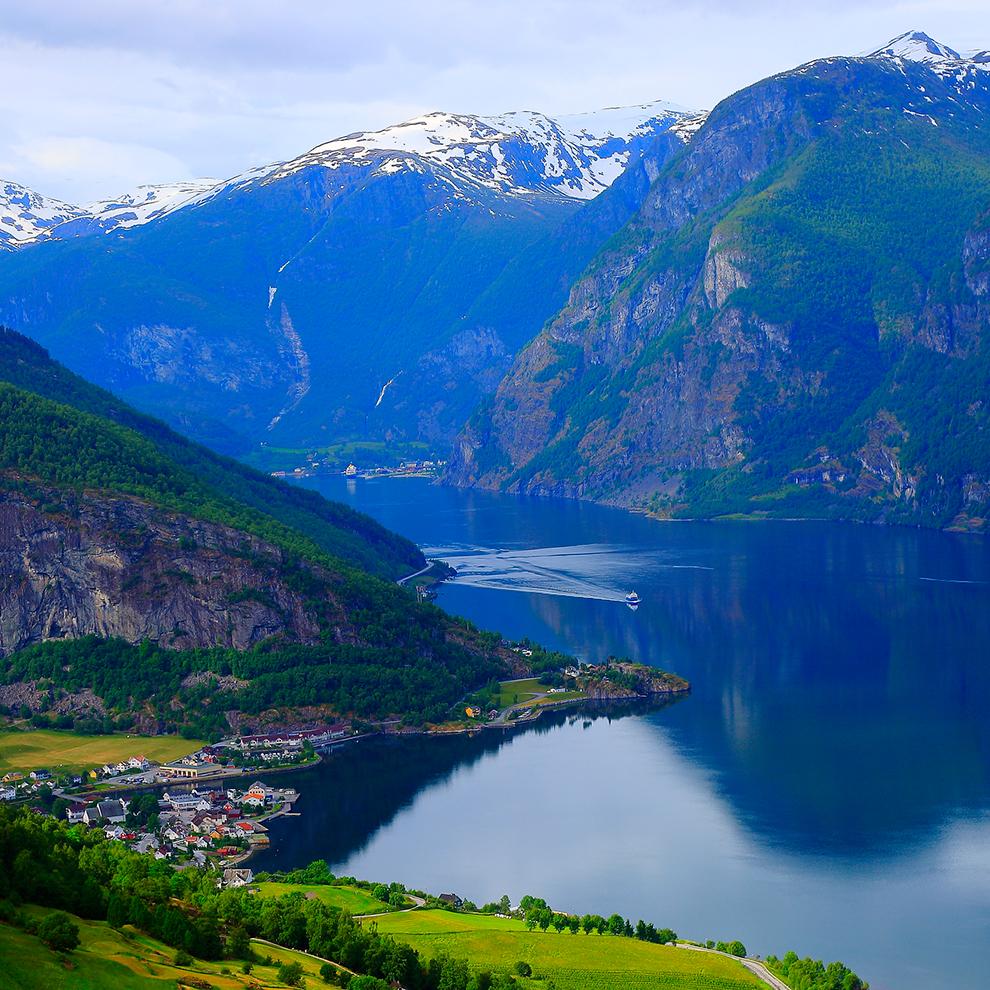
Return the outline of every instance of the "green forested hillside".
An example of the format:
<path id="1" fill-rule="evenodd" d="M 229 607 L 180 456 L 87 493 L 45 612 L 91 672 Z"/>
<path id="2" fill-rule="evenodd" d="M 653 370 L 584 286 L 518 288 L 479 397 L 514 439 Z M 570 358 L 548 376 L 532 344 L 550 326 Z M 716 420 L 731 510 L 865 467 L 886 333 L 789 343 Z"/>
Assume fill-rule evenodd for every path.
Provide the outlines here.
<path id="1" fill-rule="evenodd" d="M 6 521 L 0 553 L 9 571 L 0 587 L 4 610 L 0 633 L 0 653 L 15 651 L 0 663 L 0 682 L 48 685 L 34 703 L 44 708 L 68 694 L 91 691 L 112 715 L 153 720 L 153 726 L 218 736 L 229 729 L 223 711 L 237 710 L 250 714 L 272 707 L 324 706 L 326 711 L 365 716 L 404 714 L 418 720 L 441 717 L 463 692 L 507 670 L 496 637 L 484 635 L 385 579 L 422 564 L 416 547 L 355 512 L 279 483 L 212 454 L 74 377 L 18 334 L 0 333 L 0 510 Z M 141 642 L 147 633 L 107 639 L 99 629 L 156 629 L 155 642 Z M 247 629 L 246 648 L 231 647 L 234 623 Z M 207 523 L 200 546 L 190 519 Z M 186 680 L 195 674 L 229 678 L 221 690 L 212 678 Z M 224 690 L 223 704 L 210 704 Z"/>
<path id="2" fill-rule="evenodd" d="M 5 468 L 18 469 L 62 484 L 99 486 L 102 478 L 108 487 L 156 498 L 172 508 L 206 514 L 217 521 L 226 514 L 233 524 L 271 533 L 278 524 L 302 532 L 320 549 L 382 577 L 398 577 L 425 564 L 417 547 L 369 518 L 311 492 L 273 479 L 186 439 L 156 419 L 140 413 L 107 392 L 83 380 L 52 359 L 43 348 L 18 333 L 0 327 L 0 380 L 31 394 L 4 388 L 2 399 L 11 413 L 16 406 L 17 416 L 4 416 L 5 432 L 1 439 Z M 282 528 L 283 539 L 300 539 Z M 100 449 L 92 447 L 98 436 Z"/>

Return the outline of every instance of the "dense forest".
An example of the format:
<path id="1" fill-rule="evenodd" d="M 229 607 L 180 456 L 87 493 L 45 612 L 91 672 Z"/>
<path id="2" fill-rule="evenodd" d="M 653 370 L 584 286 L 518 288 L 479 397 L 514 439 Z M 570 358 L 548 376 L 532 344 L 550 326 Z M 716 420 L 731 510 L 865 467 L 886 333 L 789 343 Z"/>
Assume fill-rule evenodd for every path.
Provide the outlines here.
<path id="1" fill-rule="evenodd" d="M 135 644 L 92 637 L 38 644 L 0 660 L 0 683 L 36 682 L 47 698 L 47 709 L 67 693 L 89 689 L 118 717 L 143 713 L 155 718 L 160 732 L 180 731 L 192 737 L 219 739 L 231 730 L 223 712 L 234 709 L 251 716 L 270 709 L 323 705 L 340 714 L 369 718 L 399 715 L 412 725 L 447 718 L 451 704 L 473 687 L 508 671 L 498 649 L 499 637 L 462 626 L 473 645 L 470 650 L 446 634 L 453 621 L 431 606 L 421 606 L 415 623 L 391 626 L 388 614 L 381 616 L 373 646 L 328 643 L 316 646 L 269 642 L 247 652 L 229 649 L 175 650 L 148 643 Z M 184 686 L 189 675 L 203 672 L 239 679 L 239 686 L 220 689 L 215 678 L 198 678 Z M 73 727 L 85 729 L 92 719 L 82 715 Z M 48 724 L 43 711 L 35 716 L 35 725 Z"/>

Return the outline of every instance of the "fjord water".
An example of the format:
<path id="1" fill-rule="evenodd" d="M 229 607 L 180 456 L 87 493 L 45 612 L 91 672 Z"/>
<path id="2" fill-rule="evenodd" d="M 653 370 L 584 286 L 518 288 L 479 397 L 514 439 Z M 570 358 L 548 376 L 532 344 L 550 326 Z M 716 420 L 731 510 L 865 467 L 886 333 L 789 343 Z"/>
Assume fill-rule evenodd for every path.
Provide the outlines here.
<path id="1" fill-rule="evenodd" d="M 641 916 L 693 938 L 741 938 L 753 953 L 797 951 L 846 961 L 879 990 L 986 987 L 990 969 L 990 544 L 983 538 L 903 529 L 815 523 L 664 523 L 595 505 L 444 489 L 422 480 L 321 480 L 310 482 L 326 495 L 348 502 L 458 566 L 459 577 L 441 590 L 440 605 L 513 638 L 527 636 L 590 660 L 621 654 L 678 672 L 693 681 L 693 695 L 674 704 L 552 716 L 524 732 L 353 745 L 339 749 L 321 768 L 299 775 L 303 816 L 271 823 L 272 847 L 255 868 L 286 868 L 323 856 L 338 873 L 456 892 L 477 902 L 534 892 L 561 909 Z M 633 588 L 644 601 L 634 613 L 620 599 Z"/>

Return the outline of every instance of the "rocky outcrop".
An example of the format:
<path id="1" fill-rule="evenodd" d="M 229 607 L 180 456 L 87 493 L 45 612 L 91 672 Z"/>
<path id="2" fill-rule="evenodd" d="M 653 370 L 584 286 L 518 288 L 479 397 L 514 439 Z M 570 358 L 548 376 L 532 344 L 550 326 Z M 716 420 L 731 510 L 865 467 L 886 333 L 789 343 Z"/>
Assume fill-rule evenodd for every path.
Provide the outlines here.
<path id="1" fill-rule="evenodd" d="M 578 679 L 578 686 L 589 698 L 600 700 L 657 697 L 687 694 L 691 689 L 690 683 L 680 676 L 646 665 L 619 660 L 604 666 L 595 666 L 584 671 Z"/>
<path id="2" fill-rule="evenodd" d="M 121 638 L 132 643 L 148 640 L 173 648 L 226 646 L 242 650 L 274 635 L 309 644 L 319 639 L 321 624 L 332 623 L 340 640 L 353 636 L 325 575 L 307 565 L 310 586 L 314 580 L 323 590 L 316 601 L 293 587 L 295 568 L 278 548 L 239 531 L 155 509 L 138 500 L 120 496 L 77 495 L 45 489 L 30 496 L 14 491 L 0 492 L 0 656 L 44 640 L 77 638 L 88 634 Z"/>

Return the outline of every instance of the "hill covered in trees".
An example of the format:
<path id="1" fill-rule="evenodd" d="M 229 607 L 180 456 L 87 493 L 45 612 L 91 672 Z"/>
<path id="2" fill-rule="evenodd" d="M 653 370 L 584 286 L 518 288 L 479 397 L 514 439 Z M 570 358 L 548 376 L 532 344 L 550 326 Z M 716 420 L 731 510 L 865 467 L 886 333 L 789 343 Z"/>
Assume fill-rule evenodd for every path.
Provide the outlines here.
<path id="1" fill-rule="evenodd" d="M 413 598 L 390 579 L 425 563 L 416 547 L 361 515 L 211 453 L 69 373 L 35 344 L 8 330 L 0 336 L 0 556 L 1 567 L 0 678 L 27 707 L 89 708 L 88 714 L 129 714 L 164 729 L 187 723 L 213 735 L 224 728 L 223 710 L 322 704 L 339 713 L 436 715 L 470 687 L 508 669 L 497 640 Z"/>

